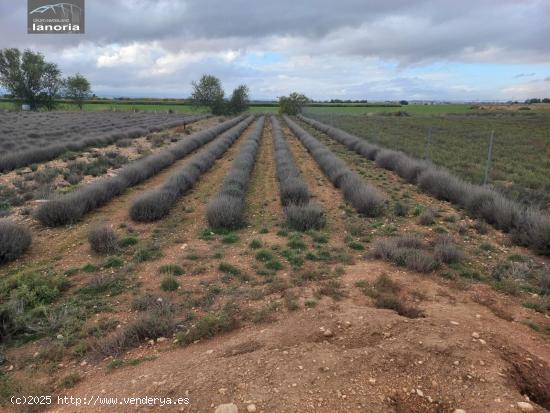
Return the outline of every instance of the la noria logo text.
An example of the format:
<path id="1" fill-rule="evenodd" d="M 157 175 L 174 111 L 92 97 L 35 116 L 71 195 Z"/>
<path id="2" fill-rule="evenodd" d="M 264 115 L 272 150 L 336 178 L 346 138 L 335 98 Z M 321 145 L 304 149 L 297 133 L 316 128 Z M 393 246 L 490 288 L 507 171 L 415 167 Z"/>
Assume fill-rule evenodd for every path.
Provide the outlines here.
<path id="1" fill-rule="evenodd" d="M 80 30 L 80 26 L 78 25 L 66 24 L 68 25 L 58 25 L 60 24 L 52 25 L 45 25 L 32 23 L 32 30 L 38 32 L 42 31 L 47 32 L 55 31 L 62 32 L 70 31 L 79 32 Z"/>

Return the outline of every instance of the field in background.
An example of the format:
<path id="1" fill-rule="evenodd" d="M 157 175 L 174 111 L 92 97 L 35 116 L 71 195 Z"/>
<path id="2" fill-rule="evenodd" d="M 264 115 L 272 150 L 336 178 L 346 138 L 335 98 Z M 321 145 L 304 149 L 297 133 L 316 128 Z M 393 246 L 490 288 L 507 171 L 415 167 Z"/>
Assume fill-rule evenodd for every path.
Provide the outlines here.
<path id="1" fill-rule="evenodd" d="M 437 164 L 442 165 L 470 181 L 478 184 L 483 182 L 490 134 L 493 129 L 495 134 L 492 166 L 489 181 L 510 195 L 528 204 L 534 202 L 548 211 L 550 204 L 550 176 L 548 172 L 550 165 L 550 115 L 546 112 L 499 112 L 491 113 L 474 111 L 462 114 L 435 115 L 391 116 L 377 115 L 365 116 L 341 113 L 324 113 L 316 108 L 305 111 L 309 116 L 390 148 L 397 149 L 421 158 L 426 155 Z M 426 153 L 428 131 L 431 127 L 432 131 L 430 144 Z"/>

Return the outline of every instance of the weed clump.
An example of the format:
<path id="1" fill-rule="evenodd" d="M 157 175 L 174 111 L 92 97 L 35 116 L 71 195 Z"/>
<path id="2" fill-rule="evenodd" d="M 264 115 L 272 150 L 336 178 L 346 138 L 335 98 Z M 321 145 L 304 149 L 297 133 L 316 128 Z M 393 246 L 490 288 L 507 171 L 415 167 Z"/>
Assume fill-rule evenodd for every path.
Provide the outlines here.
<path id="1" fill-rule="evenodd" d="M 397 265 L 406 267 L 412 270 L 420 272 L 429 272 L 435 269 L 439 266 L 439 262 L 434 257 L 434 256 L 423 250 L 424 244 L 421 240 L 413 236 L 408 235 L 399 237 L 382 239 L 378 241 L 374 244 L 374 256 L 392 262 Z"/>
<path id="2" fill-rule="evenodd" d="M 105 225 L 95 228 L 91 229 L 88 234 L 88 240 L 91 248 L 95 253 L 100 254 L 113 254 L 118 250 L 119 242 L 118 238 L 116 234 L 113 229 Z"/>
<path id="3" fill-rule="evenodd" d="M 434 250 L 434 257 L 439 261 L 447 264 L 454 263 L 458 263 L 464 260 L 464 254 L 462 250 L 457 246 L 452 237 L 448 236 L 442 236 L 437 238 L 435 243 Z"/>

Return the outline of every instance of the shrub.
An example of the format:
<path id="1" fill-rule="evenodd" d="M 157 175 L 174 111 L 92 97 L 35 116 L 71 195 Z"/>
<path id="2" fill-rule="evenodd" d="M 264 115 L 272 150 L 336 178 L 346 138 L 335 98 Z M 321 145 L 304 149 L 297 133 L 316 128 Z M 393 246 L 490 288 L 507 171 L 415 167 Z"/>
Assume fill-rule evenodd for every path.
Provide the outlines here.
<path id="1" fill-rule="evenodd" d="M 145 311 L 152 308 L 156 305 L 163 302 L 158 300 L 156 297 L 148 293 L 141 295 L 136 297 L 132 300 L 131 309 L 138 311 Z"/>
<path id="2" fill-rule="evenodd" d="M 176 198 L 173 193 L 165 190 L 157 190 L 155 191 L 147 192 L 132 202 L 129 212 L 131 219 L 138 222 L 150 222 L 155 221 L 167 215 L 169 211 L 175 202 Z"/>
<path id="3" fill-rule="evenodd" d="M 405 266 L 410 269 L 419 272 L 430 272 L 438 268 L 439 264 L 433 255 L 421 250 L 412 250 L 407 252 L 405 256 Z"/>
<path id="4" fill-rule="evenodd" d="M 21 256 L 30 247 L 32 240 L 31 233 L 26 227 L 6 219 L 0 219 L 0 264 L 6 263 L 14 260 Z"/>
<path id="5" fill-rule="evenodd" d="M 244 224 L 244 200 L 239 198 L 234 197 L 223 194 L 219 194 L 212 199 L 208 204 L 206 213 L 208 222 L 210 227 L 216 229 L 222 228 L 235 229 L 242 227 Z"/>
<path id="6" fill-rule="evenodd" d="M 281 199 L 281 203 L 285 206 L 292 204 L 300 205 L 308 202 L 311 196 L 307 187 L 307 185 L 300 179 L 295 177 L 284 180 L 284 184 L 281 183 L 280 193 Z"/>
<path id="7" fill-rule="evenodd" d="M 159 270 L 161 273 L 176 276 L 180 276 L 184 274 L 184 271 L 182 267 L 178 265 L 174 264 L 168 264 L 160 267 Z"/>
<path id="8" fill-rule="evenodd" d="M 171 275 L 167 275 L 162 279 L 161 284 L 161 289 L 165 291 L 174 291 L 178 289 L 179 288 L 179 284 L 177 280 Z"/>
<path id="9" fill-rule="evenodd" d="M 128 236 L 121 239 L 119 245 L 122 247 L 126 247 L 130 246 L 135 245 L 139 242 L 139 239 L 135 236 Z"/>
<path id="10" fill-rule="evenodd" d="M 261 241 L 257 239 L 253 239 L 249 244 L 249 247 L 253 249 L 258 249 L 262 247 L 262 245 Z"/>
<path id="11" fill-rule="evenodd" d="M 423 312 L 415 307 L 405 305 L 399 297 L 395 295 L 387 294 L 380 294 L 376 299 L 375 304 L 377 308 L 391 309 L 396 312 L 400 315 L 409 318 L 416 318 L 423 317 Z"/>
<path id="12" fill-rule="evenodd" d="M 273 259 L 274 258 L 273 254 L 269 251 L 264 249 L 257 252 L 255 256 L 256 260 L 260 261 L 261 262 L 267 262 Z"/>
<path id="13" fill-rule="evenodd" d="M 453 239 L 449 236 L 442 236 L 437 238 L 435 243 L 434 250 L 434 256 L 438 261 L 449 264 L 450 263 L 457 263 L 463 261 L 464 257 L 464 253 L 456 244 Z"/>
<path id="14" fill-rule="evenodd" d="M 366 184 L 357 176 L 353 176 L 344 179 L 341 186 L 344 196 L 349 203 L 360 213 L 370 217 L 381 216 L 384 210 L 386 201 L 384 196 L 375 188 Z"/>
<path id="15" fill-rule="evenodd" d="M 218 268 L 221 272 L 235 276 L 239 275 L 241 274 L 241 270 L 234 266 L 230 264 L 223 262 L 219 264 Z"/>
<path id="16" fill-rule="evenodd" d="M 526 210 L 519 216 L 515 227 L 512 231 L 512 239 L 518 244 L 528 246 L 535 251 L 544 255 L 550 255 L 550 218 L 532 210 Z"/>
<path id="17" fill-rule="evenodd" d="M 34 213 L 35 218 L 44 225 L 52 227 L 68 224 L 72 224 L 77 222 L 80 219 L 84 212 L 84 204 L 73 202 L 67 202 L 67 196 L 52 199 L 38 207 Z"/>
<path id="18" fill-rule="evenodd" d="M 97 228 L 93 228 L 89 231 L 88 236 L 88 240 L 90 244 L 91 249 L 96 253 L 101 254 L 111 254 L 117 251 L 119 242 L 118 238 L 116 234 L 113 229 L 109 227 L 104 225 Z"/>
<path id="19" fill-rule="evenodd" d="M 102 357 L 110 356 L 114 357 L 118 356 L 127 350 L 140 344 L 144 339 L 154 339 L 163 336 L 168 336 L 173 333 L 175 326 L 172 305 L 159 305 L 152 309 L 141 315 L 134 321 L 127 325 L 125 329 L 117 332 L 103 340 L 99 341 L 95 344 L 96 350 Z"/>
<path id="20" fill-rule="evenodd" d="M 428 208 L 425 208 L 421 213 L 418 218 L 418 220 L 419 224 L 429 226 L 429 225 L 433 225 L 435 222 L 435 215 L 432 209 Z"/>
<path id="21" fill-rule="evenodd" d="M 409 207 L 407 204 L 400 202 L 396 202 L 396 203 L 394 206 L 394 212 L 396 216 L 399 216 L 404 217 L 408 215 Z"/>
<path id="22" fill-rule="evenodd" d="M 299 231 L 305 231 L 313 229 L 316 230 L 321 229 L 326 223 L 323 209 L 312 202 L 302 205 L 291 204 L 285 208 L 285 212 L 287 219 L 287 224 L 292 228 Z"/>
<path id="23" fill-rule="evenodd" d="M 233 330 L 238 326 L 238 323 L 233 310 L 224 309 L 224 310 L 216 314 L 210 314 L 204 317 L 192 326 L 189 330 L 184 333 L 178 333 L 176 337 L 178 341 L 181 345 L 188 345 L 198 340 L 212 337 L 219 334 Z"/>
<path id="24" fill-rule="evenodd" d="M 422 242 L 417 238 L 413 236 L 401 236 L 403 237 L 388 238 L 377 241 L 374 245 L 374 256 L 394 263 L 400 266 L 404 266 L 412 270 L 420 272 L 430 272 L 438 267 L 438 261 L 430 254 L 423 250 L 424 246 Z"/>

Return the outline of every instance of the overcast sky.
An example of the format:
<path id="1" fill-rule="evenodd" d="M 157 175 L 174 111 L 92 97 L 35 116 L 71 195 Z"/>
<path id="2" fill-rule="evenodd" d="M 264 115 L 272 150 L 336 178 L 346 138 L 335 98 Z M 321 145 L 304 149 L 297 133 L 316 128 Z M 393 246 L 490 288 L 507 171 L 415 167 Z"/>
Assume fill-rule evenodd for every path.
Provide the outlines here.
<path id="1" fill-rule="evenodd" d="M 205 72 L 221 77 L 227 92 L 242 82 L 249 85 L 253 99 L 271 99 L 296 90 L 314 99 L 368 99 L 503 100 L 550 96 L 550 0 L 279 0 L 275 1 L 243 0 L 86 0 L 86 35 L 26 35 L 26 0 L 0 0 L 0 48 L 15 47 L 37 50 L 59 65 L 65 75 L 80 72 L 90 79 L 95 94 L 102 96 L 185 97 L 189 95 L 192 81 Z"/>

